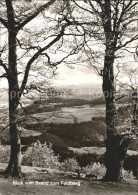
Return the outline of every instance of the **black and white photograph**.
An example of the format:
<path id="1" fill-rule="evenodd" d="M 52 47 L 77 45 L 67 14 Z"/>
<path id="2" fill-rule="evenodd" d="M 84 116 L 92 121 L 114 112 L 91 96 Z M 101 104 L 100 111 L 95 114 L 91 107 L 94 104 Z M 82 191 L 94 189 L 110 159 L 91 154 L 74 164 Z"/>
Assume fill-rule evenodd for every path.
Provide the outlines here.
<path id="1" fill-rule="evenodd" d="M 114 195 L 138 195 L 138 0 L 0 0 L 0 195 Z"/>

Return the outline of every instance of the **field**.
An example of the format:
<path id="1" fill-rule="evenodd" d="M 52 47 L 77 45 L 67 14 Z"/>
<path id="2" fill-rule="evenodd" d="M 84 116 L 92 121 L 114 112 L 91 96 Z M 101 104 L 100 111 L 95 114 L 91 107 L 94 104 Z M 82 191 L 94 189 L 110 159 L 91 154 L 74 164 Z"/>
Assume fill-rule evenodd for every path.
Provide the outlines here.
<path id="1" fill-rule="evenodd" d="M 0 191 L 1 195 L 18 195 L 20 191 L 20 195 L 26 195 L 24 194 L 35 195 L 33 194 L 40 195 L 48 194 L 51 195 L 60 195 L 58 194 L 65 195 L 63 194 L 71 195 L 80 194 L 85 195 L 89 194 L 90 195 L 137 195 L 137 181 L 132 181 L 128 180 L 123 183 L 106 183 L 102 181 L 97 181 L 86 179 L 79 179 L 73 178 L 68 175 L 61 173 L 53 171 L 48 174 L 46 173 L 39 173 L 33 168 L 29 167 L 25 167 L 23 166 L 22 170 L 24 174 L 24 177 L 20 179 L 10 178 L 4 178 L 1 174 L 0 177 Z M 61 182 L 71 182 L 69 181 L 74 182 L 73 185 L 61 185 Z M 4 168 L 5 164 L 0 164 L 0 169 Z M 14 182 L 17 185 L 13 185 Z M 46 182 L 44 186 L 44 183 L 41 182 Z M 31 185 L 29 184 L 34 184 L 35 185 Z M 22 185 L 20 185 L 21 183 L 22 181 Z M 59 182 L 60 184 L 57 183 Z"/>

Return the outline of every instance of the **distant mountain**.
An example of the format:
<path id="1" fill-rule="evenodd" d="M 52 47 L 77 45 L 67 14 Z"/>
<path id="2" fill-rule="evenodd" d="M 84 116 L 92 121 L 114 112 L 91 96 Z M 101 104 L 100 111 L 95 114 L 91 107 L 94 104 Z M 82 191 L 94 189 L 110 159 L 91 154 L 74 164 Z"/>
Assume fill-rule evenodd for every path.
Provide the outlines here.
<path id="1" fill-rule="evenodd" d="M 89 100 L 98 99 L 103 97 L 102 89 L 101 86 L 97 85 L 95 86 L 91 85 L 93 86 L 85 85 L 82 86 L 78 85 L 69 85 L 66 87 L 63 86 L 63 88 L 61 87 L 55 87 L 53 88 L 58 90 L 62 89 L 63 91 L 64 87 L 67 91 L 69 89 L 74 91 L 74 94 L 73 94 L 69 97 L 66 98 L 71 98 L 72 100 L 72 98 Z"/>

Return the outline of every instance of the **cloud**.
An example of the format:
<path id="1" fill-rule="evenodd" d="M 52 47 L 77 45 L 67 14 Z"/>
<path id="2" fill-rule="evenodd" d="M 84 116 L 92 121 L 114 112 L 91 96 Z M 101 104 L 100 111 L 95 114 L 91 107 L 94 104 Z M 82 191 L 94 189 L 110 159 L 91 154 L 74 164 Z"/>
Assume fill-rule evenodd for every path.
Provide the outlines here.
<path id="1" fill-rule="evenodd" d="M 66 86 L 71 85 L 80 86 L 87 86 L 99 85 L 99 87 L 102 83 L 102 81 L 100 77 L 91 69 L 85 66 L 77 66 L 73 69 L 69 68 L 66 66 L 62 66 L 58 68 L 58 72 L 59 74 L 57 79 L 55 79 L 54 83 L 60 86 L 61 85 Z"/>

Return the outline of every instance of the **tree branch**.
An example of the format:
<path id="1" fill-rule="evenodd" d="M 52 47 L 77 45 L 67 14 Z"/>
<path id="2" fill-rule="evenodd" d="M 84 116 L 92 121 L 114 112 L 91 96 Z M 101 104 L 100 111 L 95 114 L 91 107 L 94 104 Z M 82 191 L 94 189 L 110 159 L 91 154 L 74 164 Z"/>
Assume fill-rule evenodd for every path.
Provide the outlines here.
<path id="1" fill-rule="evenodd" d="M 53 4 L 56 0 L 50 0 L 50 1 L 37 9 L 34 13 L 21 23 L 18 25 L 17 29 L 20 30 L 21 29 L 28 23 L 43 11 L 47 8 L 49 8 L 49 6 Z"/>
<path id="2" fill-rule="evenodd" d="M 6 65 L 6 64 L 3 63 L 1 59 L 0 60 L 0 66 L 3 67 L 3 68 L 5 71 L 7 75 L 9 71 Z"/>
<path id="3" fill-rule="evenodd" d="M 5 19 L 4 21 L 4 19 L 0 17 L 0 21 L 8 30 L 8 25 L 6 21 Z"/>
<path id="4" fill-rule="evenodd" d="M 2 75 L 0 75 L 0 78 L 7 78 L 7 74 L 5 73 Z"/>
<path id="5" fill-rule="evenodd" d="M 49 48 L 58 41 L 59 41 L 62 36 L 64 35 L 64 30 L 65 32 L 66 27 L 70 26 L 72 24 L 69 20 L 69 22 L 63 25 L 60 32 L 56 37 L 56 38 L 53 39 L 49 44 L 42 48 L 34 54 L 32 58 L 31 58 L 27 64 L 24 76 L 21 87 L 20 88 L 20 96 L 21 96 L 24 90 L 27 83 L 28 78 L 29 74 L 30 68 L 32 64 L 42 53 L 43 52 Z"/>
<path id="6" fill-rule="evenodd" d="M 128 41 L 127 41 L 123 44 L 116 47 L 116 51 L 126 46 L 130 43 L 136 40 L 138 40 L 138 35 L 135 36 Z"/>

